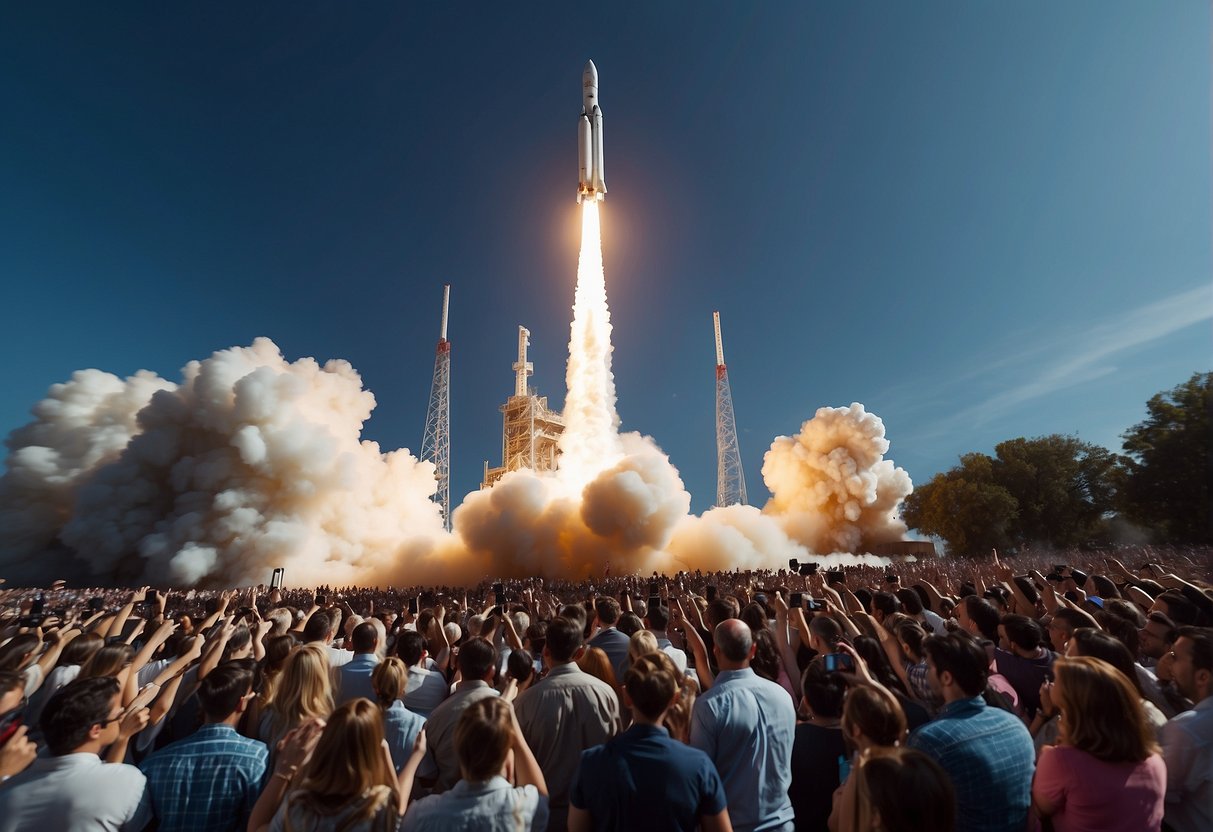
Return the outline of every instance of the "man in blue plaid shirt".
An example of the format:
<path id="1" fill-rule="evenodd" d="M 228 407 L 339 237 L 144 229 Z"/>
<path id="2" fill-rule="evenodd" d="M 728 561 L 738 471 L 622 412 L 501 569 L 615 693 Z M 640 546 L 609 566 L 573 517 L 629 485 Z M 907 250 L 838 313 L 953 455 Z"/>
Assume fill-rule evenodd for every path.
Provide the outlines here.
<path id="1" fill-rule="evenodd" d="M 908 745 L 927 754 L 940 764 L 952 781 L 957 802 L 956 832 L 1022 832 L 1027 829 L 1031 786 L 1035 765 L 1035 753 L 1032 738 L 1022 721 L 1011 713 L 987 705 L 982 696 L 988 680 L 989 662 L 985 649 L 965 631 L 928 637 L 923 644 L 929 669 L 929 682 L 946 702 L 936 719 L 919 727 L 908 737 Z"/>
<path id="2" fill-rule="evenodd" d="M 240 736 L 235 727 L 254 696 L 252 671 L 232 662 L 218 667 L 203 679 L 197 693 L 207 722 L 195 733 L 150 755 L 142 765 L 160 832 L 215 832 L 243 830 L 264 783 L 268 753 L 265 743 Z"/>

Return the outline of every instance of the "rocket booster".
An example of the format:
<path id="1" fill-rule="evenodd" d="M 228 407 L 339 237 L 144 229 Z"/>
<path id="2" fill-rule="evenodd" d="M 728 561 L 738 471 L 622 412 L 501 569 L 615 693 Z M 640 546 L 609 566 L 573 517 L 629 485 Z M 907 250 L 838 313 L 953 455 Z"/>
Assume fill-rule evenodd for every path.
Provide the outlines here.
<path id="1" fill-rule="evenodd" d="M 599 201 L 603 199 L 607 191 L 603 169 L 603 116 L 598 101 L 598 74 L 592 60 L 587 62 L 582 75 L 583 107 L 578 126 L 579 170 L 578 202 L 588 199 Z"/>

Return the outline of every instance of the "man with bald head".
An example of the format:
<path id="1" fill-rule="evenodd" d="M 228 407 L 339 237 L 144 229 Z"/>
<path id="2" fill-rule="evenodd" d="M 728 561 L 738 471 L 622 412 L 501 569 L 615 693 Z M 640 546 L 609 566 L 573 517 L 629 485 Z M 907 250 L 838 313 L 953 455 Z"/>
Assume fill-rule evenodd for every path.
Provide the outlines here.
<path id="1" fill-rule="evenodd" d="M 728 619 L 715 627 L 713 651 L 720 669 L 711 688 L 698 697 L 693 708 L 690 743 L 710 756 L 723 782 L 733 829 L 742 832 L 777 830 L 787 832 L 793 829 L 794 812 L 788 794 L 796 717 L 792 700 L 780 685 L 757 676 L 749 666 L 756 647 L 749 626 L 739 619 Z"/>

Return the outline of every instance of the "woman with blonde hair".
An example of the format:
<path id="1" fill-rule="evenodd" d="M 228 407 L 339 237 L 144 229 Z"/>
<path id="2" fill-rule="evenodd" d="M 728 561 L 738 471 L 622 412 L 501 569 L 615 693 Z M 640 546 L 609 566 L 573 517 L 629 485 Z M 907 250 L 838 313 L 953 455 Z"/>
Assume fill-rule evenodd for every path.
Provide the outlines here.
<path id="1" fill-rule="evenodd" d="M 258 736 L 272 748 L 292 729 L 313 718 L 327 719 L 334 706 L 328 657 L 323 646 L 317 643 L 309 643 L 292 652 L 286 661 L 272 701 L 261 720 Z"/>
<path id="2" fill-rule="evenodd" d="M 1053 665 L 1055 680 L 1050 698 L 1060 712 L 1059 743 L 1041 750 L 1032 787 L 1033 802 L 1041 817 L 1051 817 L 1058 832 L 1134 830 L 1157 832 L 1162 824 L 1167 774 L 1153 730 L 1146 717 L 1139 694 L 1122 672 L 1100 659 L 1084 657 L 1058 658 Z"/>
<path id="3" fill-rule="evenodd" d="M 420 739 L 404 771 L 397 777 L 385 747 L 380 709 L 367 699 L 359 698 L 344 704 L 334 712 L 326 724 L 313 718 L 297 728 L 283 745 L 274 772 L 252 812 L 247 829 L 280 832 L 393 832 L 397 829 L 417 765 L 424 753 L 424 739 Z"/>
<path id="4" fill-rule="evenodd" d="M 647 630 L 639 630 L 630 637 L 628 651 L 629 663 L 633 663 L 641 656 L 657 652 L 660 650 L 655 634 Z"/>
<path id="5" fill-rule="evenodd" d="M 371 684 L 382 715 L 384 735 L 390 751 L 394 769 L 398 772 L 403 769 L 415 744 L 417 736 L 425 724 L 425 718 L 407 709 L 401 699 L 408 681 L 408 670 L 403 661 L 394 656 L 385 659 L 375 667 L 371 677 Z"/>
<path id="6" fill-rule="evenodd" d="M 860 756 L 845 784 L 837 791 L 828 826 L 831 832 L 951 832 L 955 827 L 955 793 L 948 776 L 936 762 L 922 752 L 905 748 L 874 748 Z"/>

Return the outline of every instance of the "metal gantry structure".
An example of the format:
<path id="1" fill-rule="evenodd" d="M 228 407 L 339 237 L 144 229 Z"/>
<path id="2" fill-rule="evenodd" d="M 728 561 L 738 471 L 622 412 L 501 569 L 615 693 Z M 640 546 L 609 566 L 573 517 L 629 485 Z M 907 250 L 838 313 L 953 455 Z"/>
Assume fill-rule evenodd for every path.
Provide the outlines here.
<path id="1" fill-rule="evenodd" d="M 434 462 L 437 490 L 432 499 L 440 505 L 446 530 L 451 530 L 450 503 L 450 356 L 451 345 L 447 337 L 450 284 L 444 284 L 441 322 L 441 333 L 437 344 L 432 384 L 421 449 L 421 459 Z"/>
<path id="2" fill-rule="evenodd" d="M 527 380 L 533 373 L 533 364 L 528 358 L 529 330 L 522 326 L 518 326 L 517 361 L 511 366 L 515 373 L 515 392 L 500 409 L 503 416 L 502 462 L 500 467 L 489 469 L 486 461 L 481 488 L 490 487 L 509 471 L 528 469 L 534 471 L 552 471 L 556 469 L 559 450 L 559 440 L 564 428 L 563 415 L 548 408 L 547 397 L 538 396 Z"/>
<path id="3" fill-rule="evenodd" d="M 721 507 L 730 505 L 747 503 L 746 489 L 739 449 L 737 432 L 730 385 L 723 352 L 722 338 L 719 312 L 713 312 L 716 354 L 716 431 L 718 466 L 716 505 Z"/>

